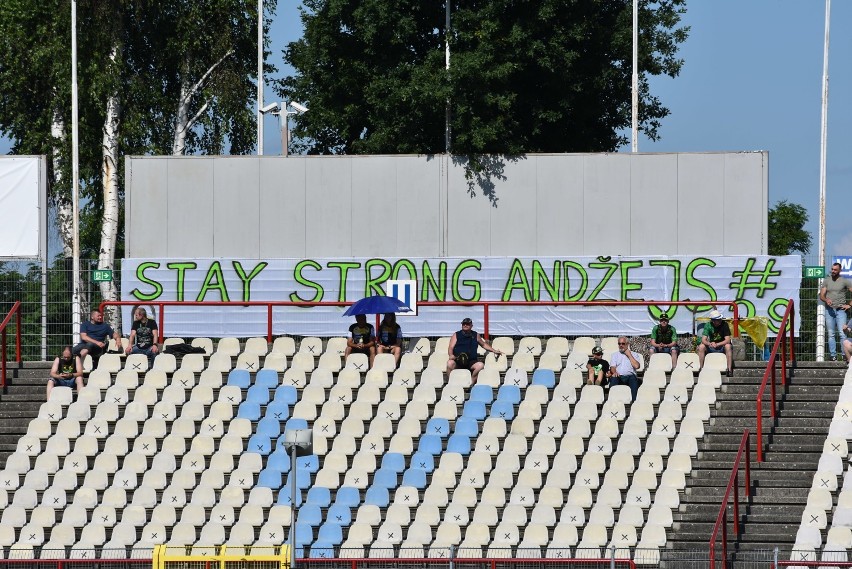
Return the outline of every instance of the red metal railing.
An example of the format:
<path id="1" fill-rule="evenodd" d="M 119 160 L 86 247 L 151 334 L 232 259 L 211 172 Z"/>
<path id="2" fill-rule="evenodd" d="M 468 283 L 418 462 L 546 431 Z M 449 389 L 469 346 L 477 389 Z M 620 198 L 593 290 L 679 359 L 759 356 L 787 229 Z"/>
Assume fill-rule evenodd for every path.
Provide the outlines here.
<path id="1" fill-rule="evenodd" d="M 787 358 L 790 357 L 791 365 L 795 365 L 795 339 L 794 335 L 795 323 L 794 300 L 789 298 L 787 308 L 779 325 L 779 334 L 775 340 L 756 399 L 756 406 L 757 410 L 756 417 L 756 457 L 758 462 L 763 462 L 763 418 L 762 407 L 763 397 L 768 384 L 770 388 L 770 416 L 774 420 L 776 416 L 777 401 L 776 394 L 776 363 L 780 347 L 781 353 L 781 384 L 784 388 L 787 383 Z M 789 323 L 789 347 L 786 331 Z"/>
<path id="2" fill-rule="evenodd" d="M 7 370 L 7 329 L 13 315 L 15 315 L 16 331 L 15 337 L 16 355 L 16 360 L 19 366 L 22 360 L 21 355 L 21 346 L 22 314 L 20 301 L 16 301 L 0 325 L 0 341 L 2 352 L 0 356 L 0 381 L 0 387 L 5 388 L 6 384 Z"/>
<path id="3" fill-rule="evenodd" d="M 483 308 L 483 337 L 489 338 L 490 315 L 489 308 L 495 306 L 712 306 L 730 306 L 733 313 L 733 337 L 739 337 L 739 311 L 737 303 L 733 301 L 700 302 L 692 301 L 651 301 L 451 301 L 418 301 L 418 308 L 425 306 L 479 306 Z M 220 306 L 243 307 L 258 306 L 267 308 L 267 341 L 273 342 L 273 307 L 295 306 L 293 307 L 350 306 L 352 302 L 325 301 L 319 302 L 265 301 L 230 302 L 214 301 L 103 301 L 98 308 L 102 311 L 108 306 L 157 306 L 159 311 L 158 324 L 160 338 L 166 337 L 164 324 L 165 307 L 170 306 L 197 306 L 201 307 Z M 375 319 L 377 326 L 379 316 Z"/>
<path id="4" fill-rule="evenodd" d="M 720 528 L 722 532 L 722 568 L 727 569 L 727 507 L 733 491 L 733 523 L 735 535 L 739 538 L 740 532 L 739 499 L 739 468 L 741 460 L 745 455 L 745 483 L 744 487 L 746 497 L 750 497 L 750 458 L 749 431 L 747 428 L 743 434 L 732 469 L 731 474 L 720 508 L 709 543 L 710 569 L 715 569 L 716 553 L 716 542 Z"/>

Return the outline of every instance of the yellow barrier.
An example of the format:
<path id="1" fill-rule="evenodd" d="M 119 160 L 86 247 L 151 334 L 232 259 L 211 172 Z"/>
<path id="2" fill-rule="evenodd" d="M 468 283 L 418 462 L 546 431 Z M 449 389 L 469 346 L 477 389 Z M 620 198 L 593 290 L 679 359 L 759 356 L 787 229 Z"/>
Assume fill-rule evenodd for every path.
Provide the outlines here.
<path id="1" fill-rule="evenodd" d="M 152 569 L 289 569 L 290 561 L 289 545 L 273 546 L 183 546 L 157 545 L 153 551 Z"/>

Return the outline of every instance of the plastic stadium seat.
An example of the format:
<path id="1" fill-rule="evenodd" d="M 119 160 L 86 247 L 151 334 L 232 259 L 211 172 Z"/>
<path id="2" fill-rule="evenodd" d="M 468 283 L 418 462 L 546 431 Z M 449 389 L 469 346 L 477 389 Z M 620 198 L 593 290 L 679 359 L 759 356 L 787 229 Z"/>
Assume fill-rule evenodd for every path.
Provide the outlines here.
<path id="1" fill-rule="evenodd" d="M 227 385 L 231 386 L 235 386 L 242 389 L 248 389 L 251 384 L 251 377 L 249 371 L 245 369 L 234 369 L 229 371 Z"/>

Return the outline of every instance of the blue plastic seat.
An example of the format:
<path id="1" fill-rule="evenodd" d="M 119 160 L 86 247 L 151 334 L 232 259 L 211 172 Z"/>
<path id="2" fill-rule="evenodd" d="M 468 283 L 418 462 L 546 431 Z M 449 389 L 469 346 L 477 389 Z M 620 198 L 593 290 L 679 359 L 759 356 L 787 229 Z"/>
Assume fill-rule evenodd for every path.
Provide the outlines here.
<path id="1" fill-rule="evenodd" d="M 291 385 L 281 385 L 276 388 L 275 392 L 274 401 L 285 403 L 292 405 L 298 401 L 298 393 L 295 387 Z"/>
<path id="2" fill-rule="evenodd" d="M 320 526 L 316 543 L 325 542 L 335 545 L 340 545 L 343 540 L 343 533 L 340 524 L 331 521 L 327 521 Z"/>
<path id="3" fill-rule="evenodd" d="M 384 508 L 388 506 L 390 499 L 390 495 L 387 487 L 373 485 L 367 489 L 364 503 L 368 505 L 375 505 L 381 508 Z"/>
<path id="4" fill-rule="evenodd" d="M 404 472 L 402 483 L 403 486 L 411 486 L 420 489 L 426 488 L 426 474 L 425 470 L 418 468 L 410 468 Z"/>
<path id="5" fill-rule="evenodd" d="M 296 466 L 300 472 L 306 471 L 312 473 L 316 473 L 319 469 L 319 457 L 316 455 L 308 455 L 296 458 Z"/>
<path id="6" fill-rule="evenodd" d="M 261 407 L 259 403 L 253 402 L 255 403 L 243 401 L 239 406 L 236 417 L 243 418 L 253 421 L 257 421 L 261 415 Z"/>
<path id="7" fill-rule="evenodd" d="M 531 383 L 534 385 L 542 385 L 548 388 L 554 388 L 556 382 L 555 373 L 553 370 L 540 368 L 535 370 Z"/>
<path id="8" fill-rule="evenodd" d="M 334 545 L 338 545 L 341 543 L 333 544 L 327 541 L 317 540 L 314 544 L 310 546 L 308 558 L 313 559 L 332 559 L 336 557 Z M 303 553 L 301 557 L 304 557 Z"/>
<path id="9" fill-rule="evenodd" d="M 402 472 L 406 466 L 405 456 L 400 453 L 386 453 L 382 458 L 380 468 L 391 470 L 397 473 Z"/>
<path id="10" fill-rule="evenodd" d="M 234 369 L 229 372 L 227 383 L 227 385 L 236 386 L 246 390 L 251 384 L 251 379 L 249 371 L 244 369 Z"/>
<path id="11" fill-rule="evenodd" d="M 260 433 L 251 436 L 248 442 L 246 449 L 248 451 L 260 454 L 264 456 L 269 455 L 272 450 L 272 441 L 269 436 Z"/>
<path id="12" fill-rule="evenodd" d="M 337 523 L 342 526 L 349 526 L 352 521 L 351 507 L 335 503 L 328 508 L 326 518 L 329 521 Z"/>
<path id="13" fill-rule="evenodd" d="M 513 385 L 503 385 L 498 390 L 497 397 L 497 401 L 507 401 L 514 404 L 518 404 L 521 400 L 521 396 L 520 387 Z"/>
<path id="14" fill-rule="evenodd" d="M 463 415 L 456 420 L 454 430 L 454 434 L 462 435 L 470 437 L 476 437 L 479 433 L 479 425 L 478 420 L 472 417 L 466 416 Z"/>
<path id="15" fill-rule="evenodd" d="M 260 385 L 272 389 L 277 388 L 280 384 L 278 373 L 272 369 L 262 369 L 255 375 L 255 385 Z"/>
<path id="16" fill-rule="evenodd" d="M 440 436 L 431 434 L 422 435 L 419 441 L 418 448 L 418 452 L 425 452 L 434 455 L 440 454 L 443 450 L 443 440 Z"/>
<path id="17" fill-rule="evenodd" d="M 266 405 L 270 400 L 270 393 L 267 387 L 260 385 L 254 385 L 249 388 L 246 396 L 245 401 L 257 403 L 261 405 Z"/>
<path id="18" fill-rule="evenodd" d="M 331 503 L 331 496 L 330 489 L 322 486 L 315 486 L 310 488 L 307 494 L 306 501 L 307 504 L 314 504 L 323 507 L 328 507 Z"/>
<path id="19" fill-rule="evenodd" d="M 471 387 L 469 400 L 474 401 L 480 401 L 489 404 L 494 400 L 493 388 L 488 385 L 478 384 Z"/>
<path id="20" fill-rule="evenodd" d="M 465 402 L 462 411 L 462 417 L 464 417 L 475 420 L 483 420 L 486 416 L 486 404 L 481 401 L 469 401 L 471 400 Z"/>
<path id="21" fill-rule="evenodd" d="M 336 494 L 335 505 L 340 505 L 350 507 L 350 508 L 359 506 L 361 502 L 360 492 L 358 488 L 344 486 L 339 488 Z"/>
<path id="22" fill-rule="evenodd" d="M 258 473 L 257 487 L 265 487 L 273 489 L 279 489 L 282 485 L 282 472 L 274 469 L 266 468 Z"/>
<path id="23" fill-rule="evenodd" d="M 453 452 L 458 453 L 464 456 L 469 455 L 471 451 L 471 440 L 468 436 L 457 434 L 453 434 L 448 441 L 447 452 Z"/>
<path id="24" fill-rule="evenodd" d="M 515 412 L 514 404 L 508 401 L 497 400 L 492 404 L 490 414 L 491 417 L 502 418 L 506 420 L 513 420 Z"/>
<path id="25" fill-rule="evenodd" d="M 296 526 L 295 537 L 296 547 L 303 547 L 313 542 L 313 526 L 308 525 L 297 522 Z"/>
<path id="26" fill-rule="evenodd" d="M 281 433 L 281 422 L 272 417 L 265 417 L 258 422 L 257 427 L 256 434 L 266 436 L 271 439 L 277 439 Z"/>
<path id="27" fill-rule="evenodd" d="M 373 485 L 388 488 L 395 488 L 398 484 L 398 473 L 392 469 L 383 467 L 377 470 L 374 474 L 373 481 Z"/>
<path id="28" fill-rule="evenodd" d="M 268 458 L 266 468 L 269 469 L 273 469 L 283 473 L 285 472 L 289 472 L 290 468 L 290 457 L 284 448 L 278 448 L 271 453 Z"/>
<path id="29" fill-rule="evenodd" d="M 442 438 L 442 439 L 448 437 L 450 432 L 449 421 L 447 418 L 438 417 L 434 417 L 429 419 L 426 425 L 425 433 L 429 435 L 436 435 Z"/>
<path id="30" fill-rule="evenodd" d="M 303 470 L 296 470 L 296 488 L 300 490 L 306 490 L 312 486 L 312 476 L 307 472 Z M 293 469 L 286 474 L 286 478 L 284 484 L 287 488 L 290 488 L 292 483 Z"/>
<path id="31" fill-rule="evenodd" d="M 412 468 L 419 468 L 429 473 L 433 472 L 435 465 L 435 460 L 433 454 L 417 452 L 412 455 L 410 462 Z"/>
<path id="32" fill-rule="evenodd" d="M 271 417 L 279 421 L 284 422 L 289 418 L 290 408 L 290 404 L 283 402 L 274 400 L 267 405 L 264 417 Z"/>
<path id="33" fill-rule="evenodd" d="M 292 417 L 286 421 L 285 429 L 301 429 L 305 430 L 308 429 L 307 419 L 299 418 Z"/>
<path id="34" fill-rule="evenodd" d="M 303 524 L 312 527 L 319 527 L 323 522 L 323 514 L 320 506 L 306 502 L 299 508 L 297 516 L 297 526 Z"/>
<path id="35" fill-rule="evenodd" d="M 288 486 L 282 486 L 278 492 L 276 504 L 280 505 L 291 505 L 291 488 Z M 301 491 L 296 491 L 296 504 L 298 508 L 303 502 L 303 497 Z"/>

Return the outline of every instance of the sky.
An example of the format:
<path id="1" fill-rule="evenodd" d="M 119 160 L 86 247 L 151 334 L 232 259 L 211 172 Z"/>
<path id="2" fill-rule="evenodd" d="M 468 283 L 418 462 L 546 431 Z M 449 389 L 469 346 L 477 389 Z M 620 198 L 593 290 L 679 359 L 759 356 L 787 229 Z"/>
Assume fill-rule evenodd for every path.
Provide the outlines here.
<path id="1" fill-rule="evenodd" d="M 786 199 L 807 208 L 813 245 L 805 264 L 816 264 L 818 253 L 820 130 L 825 8 L 824 0 L 689 0 L 683 23 L 691 27 L 689 37 L 679 50 L 685 64 L 678 78 L 652 78 L 651 90 L 672 113 L 662 121 L 658 142 L 640 136 L 640 152 L 769 151 L 769 206 Z M 852 195 L 852 141 L 847 137 L 852 128 L 852 63 L 852 2 L 845 0 L 832 2 L 826 192 L 826 259 L 836 255 L 852 255 L 852 223 L 847 223 L 846 211 L 852 208 L 843 198 Z M 283 63 L 282 48 L 303 34 L 297 1 L 279 0 L 270 32 L 271 61 L 279 70 L 266 78 L 265 103 L 278 100 L 268 81 L 293 73 Z M 268 116 L 264 123 L 264 154 L 279 154 L 281 148 L 277 117 Z M 9 141 L 0 139 L 0 155 L 9 151 Z"/>

